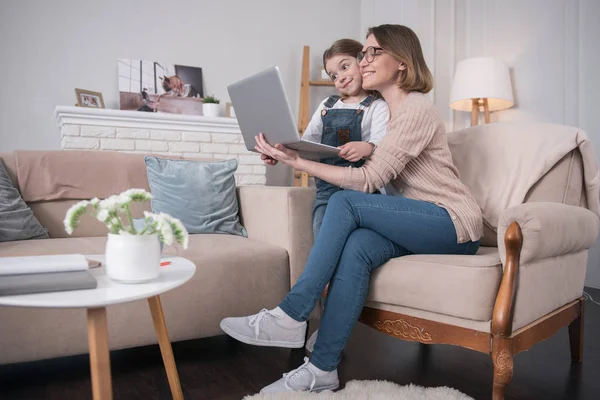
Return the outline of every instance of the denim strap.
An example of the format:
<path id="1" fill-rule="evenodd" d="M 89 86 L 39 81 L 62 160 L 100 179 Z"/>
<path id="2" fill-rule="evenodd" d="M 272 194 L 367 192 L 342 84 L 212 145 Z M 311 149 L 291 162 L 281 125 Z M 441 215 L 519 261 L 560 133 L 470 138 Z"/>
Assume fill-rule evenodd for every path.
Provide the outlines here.
<path id="1" fill-rule="evenodd" d="M 324 104 L 324 107 L 327 108 L 332 108 L 335 104 L 340 98 L 340 96 L 333 95 L 329 97 Z"/>

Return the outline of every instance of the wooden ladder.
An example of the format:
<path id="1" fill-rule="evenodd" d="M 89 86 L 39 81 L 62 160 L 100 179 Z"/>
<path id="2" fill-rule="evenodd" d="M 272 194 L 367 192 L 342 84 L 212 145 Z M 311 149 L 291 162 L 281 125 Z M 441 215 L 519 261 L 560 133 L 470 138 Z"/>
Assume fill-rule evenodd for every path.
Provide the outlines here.
<path id="1" fill-rule="evenodd" d="M 333 81 L 322 81 L 318 80 L 314 81 L 310 80 L 310 46 L 304 46 L 303 53 L 302 66 L 300 94 L 298 121 L 298 131 L 301 138 L 306 129 L 309 122 L 309 112 L 310 90 L 310 86 L 334 86 Z M 309 176 L 307 173 L 294 170 L 294 186 L 308 187 L 308 182 Z"/>

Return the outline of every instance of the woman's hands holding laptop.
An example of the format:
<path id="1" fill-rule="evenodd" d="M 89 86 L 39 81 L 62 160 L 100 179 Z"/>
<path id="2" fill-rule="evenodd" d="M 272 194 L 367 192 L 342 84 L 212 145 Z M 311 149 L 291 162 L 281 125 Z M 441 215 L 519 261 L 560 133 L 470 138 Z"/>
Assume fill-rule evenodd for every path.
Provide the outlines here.
<path id="1" fill-rule="evenodd" d="M 300 158 L 297 151 L 288 148 L 282 145 L 278 144 L 274 147 L 267 143 L 262 133 L 255 137 L 257 145 L 255 149 L 262 154 L 261 158 L 267 165 L 276 165 L 280 161 L 285 164 L 293 167 L 295 162 Z"/>
<path id="2" fill-rule="evenodd" d="M 335 166 L 304 159 L 300 157 L 297 151 L 288 148 L 280 144 L 275 145 L 274 147 L 267 143 L 262 132 L 255 139 L 257 144 L 255 148 L 258 152 L 262 153 L 261 159 L 268 165 L 275 165 L 279 161 L 297 170 L 307 172 L 308 174 L 338 186 L 342 185 L 345 173 L 345 167 Z"/>

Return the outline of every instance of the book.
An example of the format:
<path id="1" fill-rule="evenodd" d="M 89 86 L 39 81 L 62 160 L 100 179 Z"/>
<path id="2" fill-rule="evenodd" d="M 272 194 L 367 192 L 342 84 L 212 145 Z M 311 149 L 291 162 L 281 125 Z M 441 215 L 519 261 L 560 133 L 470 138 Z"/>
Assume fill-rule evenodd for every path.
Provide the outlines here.
<path id="1" fill-rule="evenodd" d="M 64 254 L 61 255 L 27 256 L 19 257 L 0 257 L 0 276 L 59 272 L 78 271 L 83 271 L 89 268 L 87 259 L 82 254 Z"/>
<path id="2" fill-rule="evenodd" d="M 12 275 L 0 276 L 0 296 L 65 291 L 89 289 L 93 289 L 97 287 L 97 282 L 93 275 L 87 270 L 83 271 L 57 272 L 47 273 Z"/>

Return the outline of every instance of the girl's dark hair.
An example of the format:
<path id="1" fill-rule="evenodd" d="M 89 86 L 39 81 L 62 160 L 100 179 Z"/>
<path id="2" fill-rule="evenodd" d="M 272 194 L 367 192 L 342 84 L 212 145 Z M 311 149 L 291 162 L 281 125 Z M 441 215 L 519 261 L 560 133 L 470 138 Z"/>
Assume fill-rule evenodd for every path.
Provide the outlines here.
<path id="1" fill-rule="evenodd" d="M 329 59 L 335 56 L 340 55 L 347 55 L 356 58 L 358 53 L 362 50 L 362 44 L 356 40 L 350 39 L 341 39 L 334 42 L 331 47 L 324 51 L 323 56 L 323 66 L 326 70 L 326 64 Z"/>
<path id="2" fill-rule="evenodd" d="M 407 91 L 415 91 L 427 93 L 433 89 L 434 82 L 432 74 L 426 64 L 419 39 L 412 29 L 402 25 L 382 25 L 369 28 L 366 36 L 373 35 L 381 47 L 396 60 L 406 65 L 406 70 L 402 71 L 397 82 L 398 87 Z"/>

